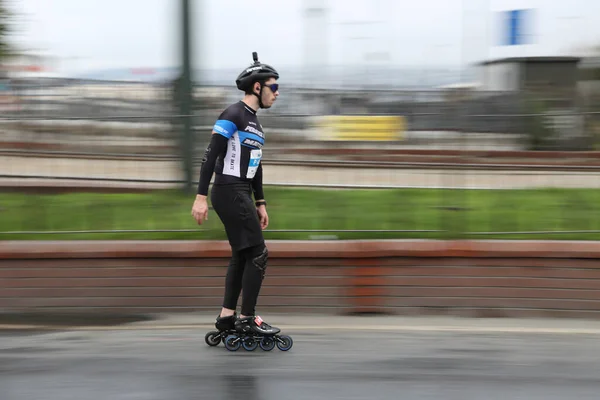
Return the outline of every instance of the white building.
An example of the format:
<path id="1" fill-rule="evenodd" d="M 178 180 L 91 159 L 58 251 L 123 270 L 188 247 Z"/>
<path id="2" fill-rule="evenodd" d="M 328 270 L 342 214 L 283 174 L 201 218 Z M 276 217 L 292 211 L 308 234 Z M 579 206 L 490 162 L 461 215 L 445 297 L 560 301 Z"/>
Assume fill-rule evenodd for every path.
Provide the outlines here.
<path id="1" fill-rule="evenodd" d="M 321 78 L 325 82 L 327 78 L 323 72 L 326 71 L 329 63 L 329 42 L 328 38 L 329 20 L 329 11 L 326 5 L 326 0 L 304 0 L 303 5 L 303 30 L 303 60 L 305 81 L 317 84 Z"/>

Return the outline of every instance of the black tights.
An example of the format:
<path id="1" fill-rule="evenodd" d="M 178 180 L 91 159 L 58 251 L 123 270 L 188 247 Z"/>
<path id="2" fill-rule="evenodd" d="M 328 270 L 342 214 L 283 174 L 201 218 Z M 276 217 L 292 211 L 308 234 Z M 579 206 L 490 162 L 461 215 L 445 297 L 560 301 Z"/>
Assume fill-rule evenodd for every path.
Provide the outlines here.
<path id="1" fill-rule="evenodd" d="M 258 297 L 265 274 L 268 256 L 268 251 L 265 245 L 260 245 L 233 252 L 229 265 L 226 277 L 223 307 L 229 309 L 235 310 L 236 309 L 239 296 L 243 287 L 241 314 L 245 316 L 254 316 Z"/>

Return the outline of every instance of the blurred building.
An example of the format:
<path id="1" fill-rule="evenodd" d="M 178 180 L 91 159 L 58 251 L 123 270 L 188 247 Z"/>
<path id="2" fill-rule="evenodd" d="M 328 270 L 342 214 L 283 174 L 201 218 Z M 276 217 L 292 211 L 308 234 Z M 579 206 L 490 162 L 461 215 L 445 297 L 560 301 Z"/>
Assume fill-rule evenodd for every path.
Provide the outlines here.
<path id="1" fill-rule="evenodd" d="M 321 81 L 326 82 L 327 80 L 328 63 L 329 47 L 328 33 L 329 25 L 329 11 L 326 4 L 326 0 L 303 0 L 303 64 L 305 77 L 310 79 L 302 79 L 318 86 Z"/>
<path id="2" fill-rule="evenodd" d="M 0 67 L 6 77 L 12 79 L 34 79 L 41 78 L 56 77 L 56 67 L 58 60 L 58 58 L 38 52 L 20 52 L 5 59 Z"/>
<path id="3" fill-rule="evenodd" d="M 577 89 L 579 57 L 514 57 L 485 61 L 478 65 L 480 86 L 481 90 L 490 91 L 514 91 L 512 92 L 549 90 L 575 96 Z"/>
<path id="4" fill-rule="evenodd" d="M 592 56 L 583 58 L 579 66 L 580 71 L 579 76 L 579 92 L 585 96 L 595 96 L 595 102 L 598 102 L 598 98 L 600 95 L 600 56 Z"/>

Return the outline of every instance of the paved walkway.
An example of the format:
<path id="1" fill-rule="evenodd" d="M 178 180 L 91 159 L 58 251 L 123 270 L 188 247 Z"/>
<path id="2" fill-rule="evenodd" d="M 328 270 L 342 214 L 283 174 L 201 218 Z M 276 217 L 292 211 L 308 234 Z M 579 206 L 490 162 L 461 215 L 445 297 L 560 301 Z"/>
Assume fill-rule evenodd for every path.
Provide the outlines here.
<path id="1" fill-rule="evenodd" d="M 558 171 L 552 172 L 530 171 L 465 171 L 422 169 L 351 168 L 269 165 L 265 163 L 264 174 L 264 182 L 268 184 L 365 186 L 424 187 L 515 188 L 558 187 L 585 188 L 600 188 L 600 172 L 568 172 Z M 0 161 L 5 175 L 48 176 L 64 179 L 23 179 L 24 185 L 43 184 L 63 185 L 73 183 L 90 185 L 89 179 L 114 179 L 116 182 L 98 181 L 93 185 L 109 187 L 171 187 L 177 184 L 120 182 L 117 180 L 136 180 L 173 181 L 181 179 L 180 164 L 174 161 L 96 160 L 61 158 L 37 158 L 10 156 L 0 156 Z M 0 178 L 0 185 L 15 185 L 21 179 Z M 80 180 L 68 180 L 68 176 Z"/>
<path id="2" fill-rule="evenodd" d="M 517 318 L 469 318 L 446 316 L 407 316 L 385 315 L 351 315 L 302 314 L 291 316 L 286 314 L 270 313 L 263 318 L 286 331 L 353 331 L 362 332 L 377 331 L 400 332 L 451 332 L 496 333 L 535 333 L 577 335 L 600 335 L 600 320 L 587 319 Z M 149 320 L 109 326 L 78 326 L 75 318 L 71 324 L 61 323 L 60 328 L 43 322 L 0 324 L 0 330 L 44 329 L 101 331 L 106 330 L 163 330 L 196 329 L 210 330 L 214 329 L 215 309 L 213 313 L 203 312 L 195 313 L 165 313 L 150 315 Z"/>

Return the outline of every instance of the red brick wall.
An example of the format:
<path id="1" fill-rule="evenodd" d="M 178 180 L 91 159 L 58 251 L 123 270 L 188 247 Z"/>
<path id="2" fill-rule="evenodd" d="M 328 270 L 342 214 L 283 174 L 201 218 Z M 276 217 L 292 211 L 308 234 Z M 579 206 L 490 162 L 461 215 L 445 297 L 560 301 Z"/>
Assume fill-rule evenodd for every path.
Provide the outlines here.
<path id="1" fill-rule="evenodd" d="M 600 242 L 446 242 L 442 241 L 290 242 L 268 242 L 270 252 L 269 265 L 258 307 L 261 312 L 272 311 L 335 313 L 360 312 L 385 312 L 399 314 L 446 314 L 480 316 L 600 316 Z M 229 251 L 225 242 L 82 242 L 0 242 L 0 312 L 80 311 L 105 312 L 118 314 L 207 310 L 216 312 L 220 306 Z"/>

